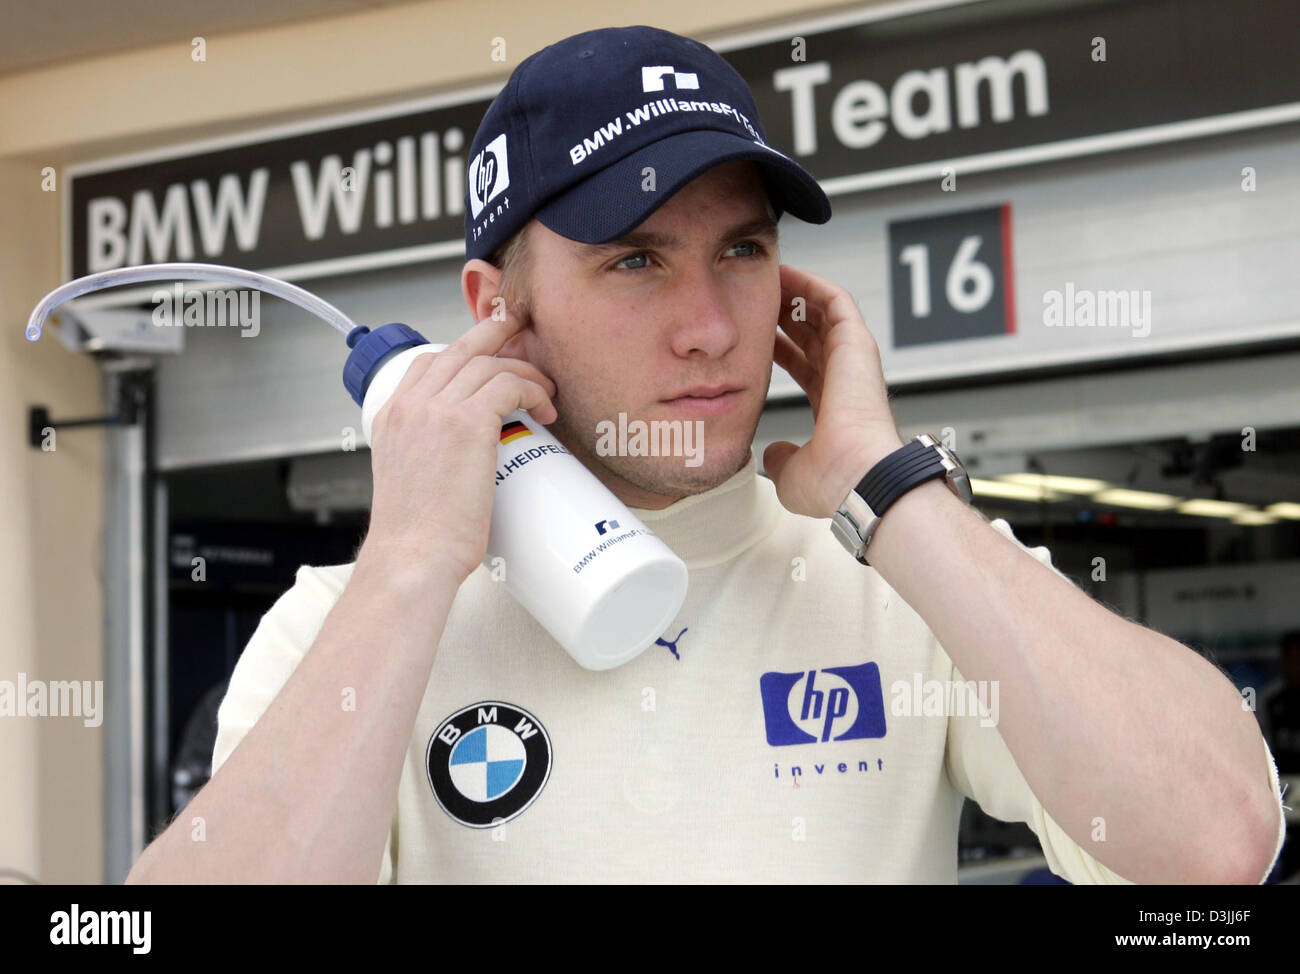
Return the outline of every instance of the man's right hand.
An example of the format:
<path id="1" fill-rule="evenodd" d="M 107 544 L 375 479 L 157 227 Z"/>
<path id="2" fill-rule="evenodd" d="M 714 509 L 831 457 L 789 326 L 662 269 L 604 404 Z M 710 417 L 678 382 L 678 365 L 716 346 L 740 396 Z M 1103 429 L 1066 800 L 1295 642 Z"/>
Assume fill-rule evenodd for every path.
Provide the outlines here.
<path id="1" fill-rule="evenodd" d="M 416 356 L 388 403 L 376 414 L 371 433 L 374 488 L 369 531 L 357 561 L 369 556 L 395 565 L 412 564 L 409 559 L 434 560 L 451 571 L 458 586 L 480 565 L 486 554 L 494 493 L 500 427 L 507 416 L 521 407 L 542 424 L 554 423 L 558 415 L 550 398 L 557 392 L 554 382 L 530 363 L 517 359 L 492 357 L 525 326 L 522 318 L 507 310 L 504 320 L 484 319 L 439 353 Z"/>

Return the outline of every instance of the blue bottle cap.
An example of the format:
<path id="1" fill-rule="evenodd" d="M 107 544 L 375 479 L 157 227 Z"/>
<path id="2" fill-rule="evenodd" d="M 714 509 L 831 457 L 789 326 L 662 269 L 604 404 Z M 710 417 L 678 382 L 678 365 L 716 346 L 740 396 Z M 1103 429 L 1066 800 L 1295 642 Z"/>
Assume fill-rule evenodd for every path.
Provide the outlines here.
<path id="1" fill-rule="evenodd" d="M 352 349 L 344 366 L 343 379 L 345 387 L 358 406 L 362 405 L 365 393 L 377 365 L 383 359 L 391 352 L 429 342 L 416 331 L 401 323 L 389 323 L 372 331 L 364 326 L 355 327 L 347 336 L 347 344 Z"/>

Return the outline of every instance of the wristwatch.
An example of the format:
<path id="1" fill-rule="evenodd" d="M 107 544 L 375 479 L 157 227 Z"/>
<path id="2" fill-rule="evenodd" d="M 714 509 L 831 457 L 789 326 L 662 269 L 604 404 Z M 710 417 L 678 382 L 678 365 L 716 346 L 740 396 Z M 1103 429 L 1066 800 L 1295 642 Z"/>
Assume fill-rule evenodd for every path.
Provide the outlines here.
<path id="1" fill-rule="evenodd" d="M 969 476 L 957 456 L 930 435 L 922 433 L 909 443 L 880 460 L 849 493 L 831 519 L 831 532 L 861 564 L 868 565 L 866 550 L 881 519 L 892 504 L 906 492 L 930 480 L 942 477 L 953 492 L 968 505 L 973 502 Z"/>

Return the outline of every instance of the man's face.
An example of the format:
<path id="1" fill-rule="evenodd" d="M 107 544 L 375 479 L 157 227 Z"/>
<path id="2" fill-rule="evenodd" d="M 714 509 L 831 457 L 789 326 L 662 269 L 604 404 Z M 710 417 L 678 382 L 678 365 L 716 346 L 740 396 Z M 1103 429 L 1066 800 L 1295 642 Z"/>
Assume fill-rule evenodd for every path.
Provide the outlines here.
<path id="1" fill-rule="evenodd" d="M 530 230 L 531 327 L 509 342 L 501 354 L 528 360 L 556 382 L 558 421 L 548 429 L 629 506 L 656 509 L 724 482 L 746 462 L 769 385 L 780 294 L 776 230 L 756 163 L 741 160 L 712 168 L 673 195 L 621 243 L 591 246 L 562 237 L 534 220 Z M 618 429 L 620 411 L 631 433 L 639 420 L 652 432 L 656 421 L 690 427 L 694 456 L 601 455 L 600 430 Z M 708 386 L 737 390 L 711 400 Z M 689 389 L 700 391 L 700 397 L 681 398 Z"/>

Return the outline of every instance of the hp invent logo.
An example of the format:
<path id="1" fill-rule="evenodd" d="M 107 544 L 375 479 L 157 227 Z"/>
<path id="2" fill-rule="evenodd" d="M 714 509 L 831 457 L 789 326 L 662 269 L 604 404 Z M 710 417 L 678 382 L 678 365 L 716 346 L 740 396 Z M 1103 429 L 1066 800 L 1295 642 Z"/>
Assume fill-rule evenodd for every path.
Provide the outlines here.
<path id="1" fill-rule="evenodd" d="M 773 746 L 884 737 L 886 732 L 883 697 L 877 663 L 860 664 L 791 673 L 769 672 L 759 677 L 768 743 Z"/>
<path id="2" fill-rule="evenodd" d="M 506 134 L 502 133 L 485 146 L 472 160 L 468 174 L 470 204 L 473 217 L 477 218 L 487 204 L 509 186 L 509 170 L 506 149 Z"/>
<path id="3" fill-rule="evenodd" d="M 536 717 L 521 708 L 496 700 L 468 706 L 445 719 L 429 739 L 426 761 L 430 785 L 439 804 L 455 821 L 473 828 L 486 828 L 501 824 L 521 814 L 545 787 L 551 767 L 551 748 L 548 735 Z"/>

